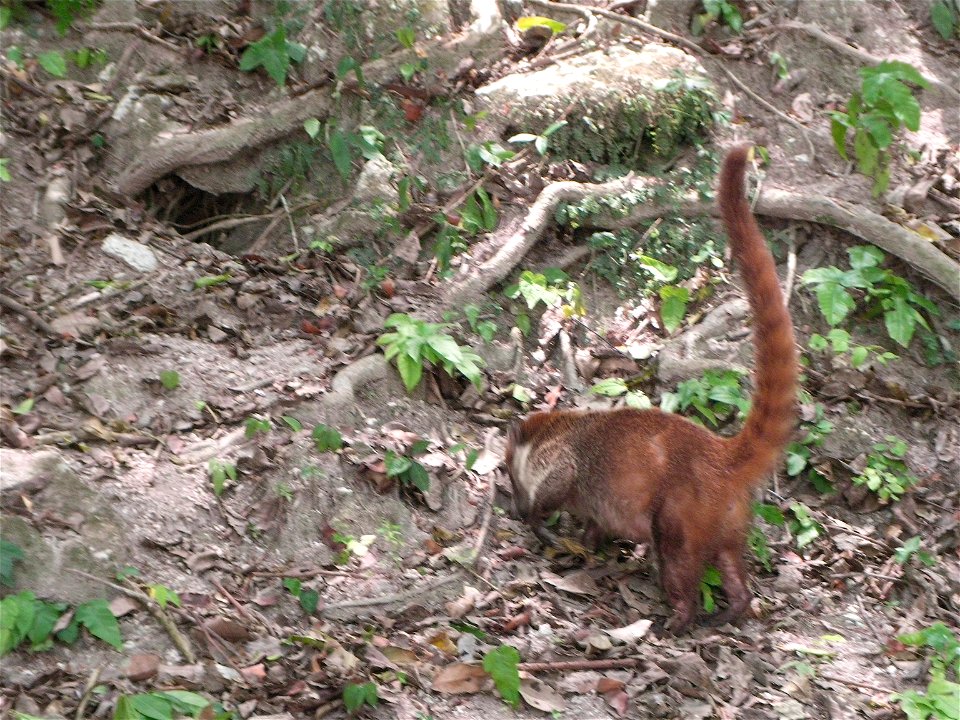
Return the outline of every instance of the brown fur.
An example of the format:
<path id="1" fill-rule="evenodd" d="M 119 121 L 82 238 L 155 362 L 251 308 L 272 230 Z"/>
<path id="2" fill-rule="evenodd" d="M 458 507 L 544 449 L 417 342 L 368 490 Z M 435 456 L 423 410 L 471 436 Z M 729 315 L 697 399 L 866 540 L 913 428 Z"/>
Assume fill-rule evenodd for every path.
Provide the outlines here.
<path id="1" fill-rule="evenodd" d="M 533 414 L 510 431 L 505 461 L 513 483 L 515 509 L 524 517 L 537 524 L 555 509 L 566 509 L 586 522 L 588 536 L 607 535 L 638 542 L 653 541 L 658 555 L 661 581 L 673 610 L 672 629 L 681 630 L 696 616 L 699 583 L 706 563 L 713 563 L 720 570 L 729 607 L 720 620 L 732 620 L 748 608 L 751 596 L 743 556 L 751 517 L 750 492 L 775 466 L 794 426 L 797 364 L 792 324 L 777 279 L 775 265 L 742 190 L 749 150 L 741 146 L 729 152 L 720 174 L 718 202 L 735 259 L 740 267 L 754 319 L 756 378 L 751 410 L 739 435 L 723 438 L 679 416 L 656 410 L 623 409 L 604 412 L 559 411 Z"/>

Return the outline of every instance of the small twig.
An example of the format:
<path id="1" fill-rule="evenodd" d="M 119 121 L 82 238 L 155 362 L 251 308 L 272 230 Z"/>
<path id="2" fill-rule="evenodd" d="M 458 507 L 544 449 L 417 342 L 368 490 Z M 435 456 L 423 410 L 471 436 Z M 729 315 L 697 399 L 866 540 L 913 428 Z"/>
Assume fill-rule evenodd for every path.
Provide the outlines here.
<path id="1" fill-rule="evenodd" d="M 418 598 L 428 592 L 438 589 L 461 579 L 460 574 L 456 572 L 453 574 L 430 582 L 408 591 L 390 594 L 377 597 L 361 599 L 329 604 L 317 611 L 322 615 L 332 611 L 364 607 L 371 607 L 401 603 Z"/>
<path id="2" fill-rule="evenodd" d="M 212 223 L 206 226 L 182 235 L 184 240 L 191 241 L 210 233 L 220 230 L 225 230 L 268 219 L 274 219 L 279 214 L 276 212 L 266 214 L 253 216 L 228 218 Z"/>
<path id="3" fill-rule="evenodd" d="M 220 582 L 214 580 L 213 584 L 242 617 L 246 618 L 249 622 L 256 622 L 255 618 L 235 599 L 231 593 L 226 590 Z"/>
<path id="4" fill-rule="evenodd" d="M 293 218 L 288 204 L 282 192 L 279 197 L 283 208 L 289 222 L 291 235 L 293 239 L 294 247 L 294 252 L 299 252 L 299 243 L 298 236 Z"/>
<path id="5" fill-rule="evenodd" d="M 84 690 L 75 712 L 75 719 L 80 720 L 84 717 L 86 710 L 93 692 L 96 687 L 103 669 L 101 665 L 92 671 L 85 685 Z"/>
<path id="6" fill-rule="evenodd" d="M 496 493 L 496 481 L 495 477 L 491 477 L 489 483 L 488 501 L 483 520 L 476 540 L 470 554 L 469 559 L 470 565 L 475 566 L 478 561 L 490 527 Z M 488 436 L 488 440 L 492 437 L 492 433 Z"/>
<path id="7" fill-rule="evenodd" d="M 36 312 L 26 307 L 7 295 L 0 294 L 0 305 L 22 316 L 37 328 L 48 335 L 56 336 L 58 334 L 55 329 Z"/>
<path id="8" fill-rule="evenodd" d="M 818 674 L 821 678 L 832 681 L 841 683 L 849 686 L 888 694 L 895 691 L 875 685 L 837 676 L 830 673 L 821 671 Z"/>
<path id="9" fill-rule="evenodd" d="M 186 661 L 191 664 L 195 663 L 196 659 L 188 641 L 179 631 L 169 617 L 158 604 L 132 582 L 124 577 L 124 585 L 119 585 L 78 569 L 68 568 L 69 572 L 101 584 L 142 603 L 167 632 L 174 644 L 181 653 Z"/>
<path id="10" fill-rule="evenodd" d="M 638 667 L 642 660 L 635 658 L 610 658 L 612 659 L 584 660 L 518 663 L 517 669 L 529 672 L 559 672 L 585 670 L 624 669 Z"/>
<path id="11" fill-rule="evenodd" d="M 141 24 L 132 22 L 106 22 L 102 23 L 86 23 L 74 26 L 80 31 L 127 32 L 136 33 L 148 41 L 158 44 L 174 52 L 179 54 L 183 51 L 180 47 L 149 32 L 149 30 Z"/>
<path id="12" fill-rule="evenodd" d="M 811 155 L 810 162 L 812 163 L 816 156 L 815 149 L 813 144 L 809 136 L 809 129 L 800 122 L 785 113 L 755 92 L 738 77 L 729 70 L 723 64 L 718 64 L 719 69 L 742 91 L 763 107 L 785 120 L 799 129 L 808 146 Z"/>

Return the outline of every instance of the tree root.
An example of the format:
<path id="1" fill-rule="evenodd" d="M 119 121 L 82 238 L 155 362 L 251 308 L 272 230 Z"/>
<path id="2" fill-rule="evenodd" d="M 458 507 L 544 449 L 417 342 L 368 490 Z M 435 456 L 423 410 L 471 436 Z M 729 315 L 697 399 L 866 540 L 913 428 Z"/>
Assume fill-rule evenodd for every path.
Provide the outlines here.
<path id="1" fill-rule="evenodd" d="M 313 89 L 299 96 L 278 101 L 269 106 L 256 109 L 255 117 L 244 118 L 225 126 L 166 138 L 147 147 L 115 179 L 115 189 L 124 195 L 136 196 L 162 177 L 180 169 L 226 162 L 242 154 L 288 136 L 300 130 L 304 121 L 311 118 L 325 118 L 335 109 L 333 86 Z M 397 66 L 420 59 L 416 52 L 425 52 L 430 58 L 431 69 L 442 75 L 453 78 L 463 57 L 475 57 L 478 64 L 492 62 L 488 56 L 495 50 L 500 53 L 499 46 L 487 41 L 487 37 L 477 31 L 459 36 L 453 43 L 442 37 L 415 49 L 404 49 L 365 64 L 362 69 L 366 82 L 374 84 L 385 84 L 397 75 Z M 447 94 L 442 88 L 436 94 Z"/>
<path id="2" fill-rule="evenodd" d="M 876 246 L 906 262 L 948 293 L 955 300 L 960 302 L 960 265 L 919 235 L 862 206 L 851 205 L 827 196 L 796 192 L 764 187 L 753 208 L 760 215 L 832 225 Z M 463 280 L 449 286 L 444 294 L 444 306 L 461 306 L 503 281 L 541 237 L 551 221 L 555 209 L 562 203 L 577 203 L 587 199 L 601 199 L 650 188 L 657 181 L 647 178 L 628 176 L 610 182 L 590 184 L 569 181 L 553 183 L 545 188 L 528 211 L 527 216 L 496 253 Z M 715 213 L 714 205 L 701 200 L 693 193 L 677 201 L 648 201 L 636 206 L 623 218 L 601 213 L 587 221 L 587 226 L 608 229 L 624 228 L 663 215 L 695 216 Z"/>

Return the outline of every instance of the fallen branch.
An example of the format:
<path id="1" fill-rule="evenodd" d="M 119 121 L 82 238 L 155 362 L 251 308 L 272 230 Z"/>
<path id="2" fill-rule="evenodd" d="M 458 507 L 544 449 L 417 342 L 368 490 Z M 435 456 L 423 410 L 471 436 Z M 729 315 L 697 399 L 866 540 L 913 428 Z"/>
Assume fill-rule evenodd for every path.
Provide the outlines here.
<path id="1" fill-rule="evenodd" d="M 37 328 L 47 335 L 55 337 L 58 335 L 57 331 L 45 320 L 36 312 L 26 307 L 12 298 L 4 294 L 0 294 L 0 305 L 22 316 Z"/>
<path id="2" fill-rule="evenodd" d="M 323 615 L 340 610 L 367 607 L 373 607 L 385 605 L 402 604 L 421 597 L 427 593 L 445 586 L 461 579 L 460 573 L 456 572 L 451 575 L 420 585 L 412 590 L 375 597 L 328 604 L 318 610 L 319 614 Z"/>
<path id="3" fill-rule="evenodd" d="M 796 21 L 786 21 L 764 29 L 760 32 L 769 32 L 784 29 L 802 32 L 807 34 L 831 48 L 839 52 L 847 55 L 865 64 L 872 65 L 877 65 L 890 58 L 876 56 L 864 50 L 828 33 L 815 24 Z M 947 93 L 956 98 L 960 97 L 960 91 L 935 78 L 924 75 L 925 79 L 934 87 Z"/>
<path id="4" fill-rule="evenodd" d="M 763 188 L 755 204 L 755 212 L 760 215 L 832 225 L 868 242 L 905 261 L 960 303 L 960 265 L 918 234 L 862 206 L 851 205 L 830 197 L 808 193 L 802 194 L 775 188 Z M 552 220 L 555 209 L 562 203 L 577 203 L 589 199 L 600 199 L 648 189 L 656 181 L 649 178 L 628 176 L 610 182 L 593 184 L 564 181 L 547 186 L 529 209 L 523 222 L 495 254 L 462 281 L 449 286 L 445 296 L 445 306 L 461 305 L 478 296 L 506 278 L 525 255 L 539 240 Z M 586 220 L 589 227 L 616 229 L 632 226 L 642 221 L 668 214 L 686 217 L 716 213 L 713 204 L 702 201 L 694 193 L 677 200 L 659 201 L 649 200 L 632 208 L 626 216 L 618 217 L 602 213 Z"/>
<path id="5" fill-rule="evenodd" d="M 529 672 L 561 672 L 587 670 L 626 669 L 638 667 L 642 660 L 635 658 L 613 658 L 611 659 L 583 660 L 543 662 L 518 663 L 517 670 Z"/>

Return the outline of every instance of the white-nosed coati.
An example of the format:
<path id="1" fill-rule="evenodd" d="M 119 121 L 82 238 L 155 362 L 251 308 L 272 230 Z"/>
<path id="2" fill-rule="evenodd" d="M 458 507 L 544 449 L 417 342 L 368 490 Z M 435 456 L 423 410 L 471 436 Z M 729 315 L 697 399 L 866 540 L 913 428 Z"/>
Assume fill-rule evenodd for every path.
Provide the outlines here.
<path id="1" fill-rule="evenodd" d="M 512 481 L 515 510 L 530 522 L 538 524 L 552 511 L 563 508 L 585 521 L 588 532 L 640 542 L 654 541 L 658 557 L 661 581 L 674 612 L 670 625 L 675 632 L 685 628 L 696 615 L 699 584 L 706 563 L 712 563 L 720 570 L 729 608 L 717 618 L 720 622 L 736 618 L 749 606 L 751 595 L 743 556 L 751 517 L 750 491 L 774 468 L 794 426 L 797 362 L 792 324 L 779 284 L 775 265 L 744 194 L 744 180 L 750 147 L 737 147 L 727 155 L 720 174 L 718 202 L 734 258 L 738 262 L 754 318 L 755 382 L 752 406 L 742 430 L 735 437 L 723 438 L 681 417 L 657 410 L 563 411 L 535 413 L 510 430 L 505 460 Z"/>

